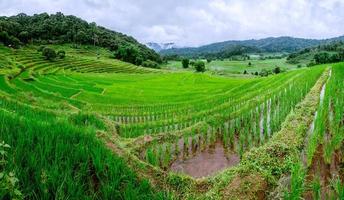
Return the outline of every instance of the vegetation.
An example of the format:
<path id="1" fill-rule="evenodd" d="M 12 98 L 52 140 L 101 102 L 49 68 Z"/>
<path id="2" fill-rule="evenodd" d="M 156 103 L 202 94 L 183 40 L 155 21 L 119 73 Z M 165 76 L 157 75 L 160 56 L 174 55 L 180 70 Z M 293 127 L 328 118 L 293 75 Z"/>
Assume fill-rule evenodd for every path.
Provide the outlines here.
<path id="1" fill-rule="evenodd" d="M 1 156 L 0 165 L 0 189 L 0 198 L 3 199 L 21 199 L 23 198 L 22 194 L 18 188 L 18 181 L 19 181 L 16 177 L 14 172 L 12 171 L 8 172 L 8 170 L 6 166 L 8 162 L 8 151 L 11 147 L 7 144 L 5 144 L 3 140 L 0 144 L 0 158 Z"/>
<path id="2" fill-rule="evenodd" d="M 182 63 L 183 68 L 185 68 L 185 69 L 189 67 L 189 59 L 184 59 L 183 58 Z"/>
<path id="3" fill-rule="evenodd" d="M 58 13 L 50 15 L 46 13 L 38 14 L 31 16 L 22 13 L 15 16 L 7 17 L 0 17 L 0 42 L 7 46 L 18 48 L 22 45 L 29 44 L 60 44 L 69 43 L 95 45 L 107 48 L 115 53 L 115 58 L 138 65 L 141 65 L 142 61 L 151 60 L 160 63 L 161 59 L 159 55 L 144 45 L 140 44 L 133 38 L 120 33 L 109 30 L 94 23 L 89 23 L 74 16 L 66 16 L 59 12 Z"/>
<path id="4" fill-rule="evenodd" d="M 42 52 L 42 54 L 46 60 L 54 60 L 57 56 L 57 55 L 54 49 L 48 48 L 50 47 L 45 47 Z"/>
<path id="5" fill-rule="evenodd" d="M 279 68 L 280 72 L 288 71 L 292 69 L 296 69 L 297 65 L 287 63 L 286 58 L 272 59 L 260 59 L 260 57 L 255 57 L 252 55 L 249 61 L 244 59 L 238 60 L 213 60 L 209 63 L 205 62 L 206 68 L 210 73 L 215 73 L 215 74 L 232 76 L 236 74 L 243 74 L 245 70 L 248 74 L 257 76 L 261 73 L 268 75 L 275 74 L 275 70 Z M 164 69 L 179 70 L 183 68 L 180 61 L 168 61 L 168 63 L 161 65 L 161 68 Z M 190 60 L 190 65 L 194 66 L 195 60 Z"/>
<path id="6" fill-rule="evenodd" d="M 194 63 L 194 66 L 197 72 L 204 72 L 206 70 L 205 67 L 205 63 L 202 61 L 198 61 Z"/>
<path id="7" fill-rule="evenodd" d="M 314 63 L 327 63 L 310 67 L 299 66 L 285 62 L 298 57 L 293 54 L 287 59 L 283 53 L 271 54 L 264 53 L 276 48 L 297 48 L 317 41 L 283 38 L 245 41 L 257 45 L 236 44 L 220 51 L 200 52 L 201 56 L 208 55 L 209 59 L 172 57 L 179 59 L 166 63 L 167 67 L 159 64 L 159 57 L 155 59 L 133 39 L 74 18 L 57 13 L 56 15 L 45 15 L 2 17 L 0 21 L 2 43 L 0 52 L 0 199 L 238 199 L 270 198 L 275 199 L 343 199 L 343 178 L 344 106 L 344 63 L 328 64 L 332 58 L 339 57 L 341 45 L 316 47 L 322 51 L 302 50 L 315 56 Z M 218 160 L 222 155 L 225 161 L 224 167 L 209 170 L 211 164 L 222 165 Z M 76 29 L 56 29 L 74 21 Z M 19 27 L 17 31 L 10 32 L 9 24 Z M 207 174 L 195 175 L 189 169 L 199 172 L 207 171 Z M 92 31 L 104 34 L 96 40 Z M 26 45 L 15 49 L 16 38 L 19 45 Z M 267 41 L 274 41 L 267 46 L 261 45 Z M 294 44 L 280 44 L 283 40 Z M 250 50 L 262 52 L 253 55 Z M 39 32 L 43 26 L 49 30 Z"/>
<path id="8" fill-rule="evenodd" d="M 326 40 L 318 40 L 306 39 L 287 37 L 280 37 L 276 38 L 268 38 L 257 40 L 232 41 L 228 41 L 217 43 L 207 45 L 196 48 L 175 48 L 161 51 L 160 53 L 165 56 L 177 55 L 180 56 L 192 58 L 197 58 L 208 55 L 211 57 L 225 58 L 229 58 L 228 56 L 236 55 L 244 53 L 258 53 L 263 52 L 276 53 L 285 52 L 292 53 L 309 47 L 313 47 L 319 45 L 324 44 L 335 41 L 344 41 L 343 37 L 334 38 Z"/>
<path id="9" fill-rule="evenodd" d="M 142 64 L 143 67 L 154 68 L 159 68 L 159 64 L 153 61 L 149 60 L 145 61 L 143 61 Z"/>
<path id="10" fill-rule="evenodd" d="M 304 64 L 310 66 L 318 64 L 333 63 L 337 62 L 344 61 L 344 44 L 341 40 L 341 42 L 333 42 L 328 44 L 316 46 L 317 47 L 307 48 L 302 50 L 296 53 L 293 53 L 288 56 L 287 60 L 289 63 L 298 64 Z"/>
<path id="11" fill-rule="evenodd" d="M 61 59 L 64 59 L 66 55 L 65 51 L 64 50 L 60 50 L 57 52 L 57 56 Z"/>
<path id="12" fill-rule="evenodd" d="M 292 167 L 291 172 L 291 176 L 290 191 L 286 191 L 284 198 L 284 199 L 289 200 L 293 200 L 302 199 L 303 194 L 305 190 L 305 184 L 304 186 L 305 176 L 306 176 L 305 171 L 302 167 L 302 164 L 300 163 L 295 163 Z"/>

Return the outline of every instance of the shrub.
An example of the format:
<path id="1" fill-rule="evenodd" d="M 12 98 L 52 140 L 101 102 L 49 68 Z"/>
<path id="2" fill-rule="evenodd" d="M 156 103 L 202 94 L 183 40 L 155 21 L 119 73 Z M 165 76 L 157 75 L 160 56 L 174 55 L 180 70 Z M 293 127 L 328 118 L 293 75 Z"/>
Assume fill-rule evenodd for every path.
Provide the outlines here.
<path id="1" fill-rule="evenodd" d="M 189 59 L 184 59 L 183 58 L 182 63 L 183 68 L 185 68 L 185 69 L 189 67 Z"/>
<path id="2" fill-rule="evenodd" d="M 307 63 L 307 67 L 311 67 L 317 64 L 313 61 L 311 62 L 308 64 Z"/>
<path id="3" fill-rule="evenodd" d="M 56 57 L 57 56 L 55 50 L 48 47 L 47 47 L 43 49 L 42 54 L 45 58 L 47 60 L 54 60 Z"/>
<path id="4" fill-rule="evenodd" d="M 45 47 L 46 46 L 39 46 L 37 50 L 38 52 L 42 52 Z"/>
<path id="5" fill-rule="evenodd" d="M 263 77 L 264 76 L 268 76 L 269 74 L 269 73 L 266 69 L 262 69 L 262 71 L 258 74 Z"/>
<path id="6" fill-rule="evenodd" d="M 279 68 L 278 66 L 274 68 L 273 72 L 276 74 L 282 73 L 281 72 L 280 66 Z"/>
<path id="7" fill-rule="evenodd" d="M 202 61 L 199 61 L 195 62 L 194 66 L 197 72 L 204 72 L 205 70 L 205 63 Z"/>
<path id="8" fill-rule="evenodd" d="M 159 67 L 158 63 L 150 60 L 145 60 L 147 61 L 142 62 L 142 66 L 144 67 L 153 68 L 159 68 Z"/>
<path id="9" fill-rule="evenodd" d="M 15 175 L 14 172 L 9 172 L 3 169 L 6 169 L 7 159 L 7 152 L 10 148 L 10 146 L 3 141 L 0 144 L 0 169 L 2 170 L 0 173 L 0 199 L 22 199 L 22 193 L 19 191 L 18 186 L 18 180 Z"/>
<path id="10" fill-rule="evenodd" d="M 57 56 L 61 59 L 65 58 L 65 51 L 64 50 L 60 50 L 57 52 Z"/>

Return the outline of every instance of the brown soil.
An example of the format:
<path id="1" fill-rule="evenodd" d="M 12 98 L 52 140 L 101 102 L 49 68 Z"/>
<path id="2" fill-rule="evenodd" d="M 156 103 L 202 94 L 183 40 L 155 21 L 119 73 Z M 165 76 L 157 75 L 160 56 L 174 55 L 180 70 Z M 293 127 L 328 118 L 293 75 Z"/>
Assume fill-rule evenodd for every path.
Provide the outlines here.
<path id="1" fill-rule="evenodd" d="M 96 173 L 96 170 L 93 164 L 93 161 L 91 160 L 90 159 L 88 163 L 89 167 L 89 171 L 90 175 L 89 173 L 90 176 L 93 188 L 94 191 L 98 191 L 100 186 L 100 181 Z"/>
<path id="2" fill-rule="evenodd" d="M 341 171 L 342 159 L 342 155 L 340 151 L 335 151 L 332 157 L 331 163 L 329 164 L 325 162 L 323 145 L 320 144 L 317 149 L 310 167 L 309 167 L 307 175 L 306 182 L 310 184 L 317 177 L 319 178 L 321 187 L 321 199 L 326 199 L 328 194 L 330 193 L 330 181 L 333 177 L 340 176 L 341 176 L 340 169 Z M 305 200 L 309 200 L 313 199 L 313 195 L 311 191 L 307 191 L 304 195 Z"/>

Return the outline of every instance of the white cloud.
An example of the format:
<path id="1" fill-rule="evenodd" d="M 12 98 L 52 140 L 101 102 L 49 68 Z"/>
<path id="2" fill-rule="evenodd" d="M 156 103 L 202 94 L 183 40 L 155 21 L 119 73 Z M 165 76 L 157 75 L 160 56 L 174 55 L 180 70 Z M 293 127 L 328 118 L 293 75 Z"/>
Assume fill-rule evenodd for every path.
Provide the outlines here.
<path id="1" fill-rule="evenodd" d="M 285 35 L 312 38 L 326 38 L 344 34 L 344 0 L 338 0 L 214 0 L 167 0 L 163 1 L 158 0 L 39 0 L 0 0 L 0 15 L 13 15 L 22 12 L 30 14 L 45 12 L 52 13 L 60 11 L 66 14 L 72 14 L 90 21 L 94 21 L 101 25 L 133 36 L 142 42 L 169 42 L 173 41 L 183 45 L 199 45 L 214 42 L 235 39 L 246 39 Z"/>

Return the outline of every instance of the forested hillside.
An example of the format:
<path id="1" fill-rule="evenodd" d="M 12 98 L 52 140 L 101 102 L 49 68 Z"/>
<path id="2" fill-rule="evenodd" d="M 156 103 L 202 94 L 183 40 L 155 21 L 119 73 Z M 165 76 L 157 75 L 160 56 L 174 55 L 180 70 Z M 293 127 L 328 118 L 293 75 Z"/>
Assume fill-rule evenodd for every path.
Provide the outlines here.
<path id="1" fill-rule="evenodd" d="M 163 55 L 177 55 L 187 57 L 198 57 L 206 55 L 221 54 L 221 52 L 227 52 L 235 49 L 239 46 L 251 47 L 252 49 L 256 49 L 256 53 L 263 52 L 272 53 L 279 52 L 283 52 L 290 53 L 298 51 L 305 48 L 316 46 L 322 44 L 328 43 L 334 41 L 344 41 L 344 36 L 335 38 L 323 40 L 307 39 L 288 37 L 280 37 L 274 38 L 272 37 L 258 40 L 228 41 L 217 43 L 207 45 L 196 48 L 177 48 L 166 50 L 159 52 Z"/>
<path id="2" fill-rule="evenodd" d="M 317 64 L 333 63 L 338 62 L 344 61 L 344 42 L 340 41 L 341 42 L 333 42 L 328 44 L 320 45 L 310 48 L 306 48 L 298 52 L 290 54 L 287 59 L 287 62 L 293 64 L 306 64 L 310 66 Z"/>
<path id="3" fill-rule="evenodd" d="M 16 48 L 26 44 L 60 44 L 64 43 L 87 44 L 108 48 L 114 52 L 114 56 L 118 59 L 138 65 L 141 65 L 143 61 L 150 60 L 157 62 L 161 62 L 160 56 L 152 50 L 141 44 L 132 37 L 105 28 L 97 25 L 96 23 L 89 23 L 75 16 L 69 15 L 67 16 L 59 12 L 55 14 L 50 15 L 46 13 L 38 14 L 31 16 L 24 14 L 19 14 L 15 16 L 7 17 L 0 17 L 0 43 Z"/>

